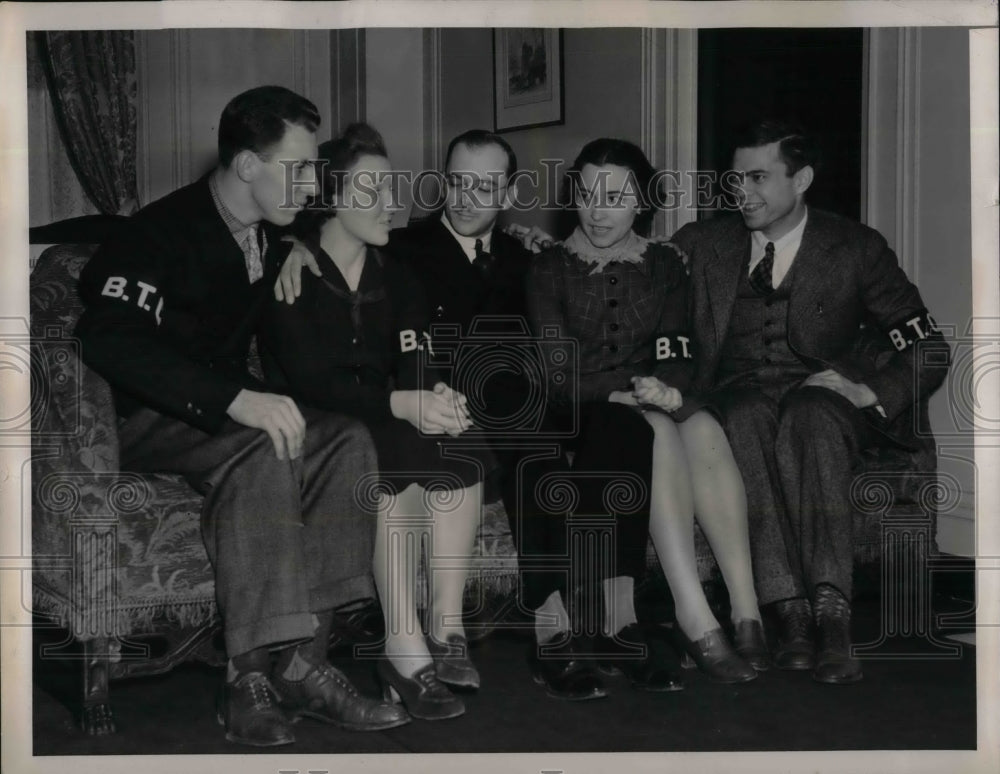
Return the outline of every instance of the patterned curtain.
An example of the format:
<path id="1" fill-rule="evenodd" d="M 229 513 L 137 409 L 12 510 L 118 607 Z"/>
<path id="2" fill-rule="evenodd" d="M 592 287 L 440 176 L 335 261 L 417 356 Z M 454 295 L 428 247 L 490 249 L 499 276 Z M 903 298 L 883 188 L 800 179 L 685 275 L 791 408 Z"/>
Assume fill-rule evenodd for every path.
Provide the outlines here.
<path id="1" fill-rule="evenodd" d="M 71 161 L 84 190 L 103 214 L 131 214 L 138 206 L 136 166 L 137 86 L 134 33 L 126 31 L 59 32 L 38 32 L 40 50 L 55 114 Z"/>

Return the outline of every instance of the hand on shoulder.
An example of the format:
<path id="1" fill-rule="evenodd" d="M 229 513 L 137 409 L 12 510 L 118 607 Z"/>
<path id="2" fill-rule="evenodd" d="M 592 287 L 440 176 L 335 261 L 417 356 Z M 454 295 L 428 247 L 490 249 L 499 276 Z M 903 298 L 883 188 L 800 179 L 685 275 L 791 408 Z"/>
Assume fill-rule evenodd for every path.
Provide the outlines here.
<path id="1" fill-rule="evenodd" d="M 533 253 L 539 253 L 552 247 L 555 243 L 553 237 L 541 229 L 537 226 L 528 227 L 518 224 L 511 223 L 502 228 L 503 232 L 521 242 L 522 246 L 527 250 Z"/>
<path id="2" fill-rule="evenodd" d="M 274 290 L 275 299 L 279 301 L 283 300 L 291 306 L 301 294 L 301 274 L 303 266 L 307 266 L 312 273 L 317 277 L 321 276 L 321 271 L 315 256 L 303 243 L 293 236 L 287 236 L 282 239 L 292 244 L 292 249 L 282 265 L 278 278 L 275 283 Z"/>

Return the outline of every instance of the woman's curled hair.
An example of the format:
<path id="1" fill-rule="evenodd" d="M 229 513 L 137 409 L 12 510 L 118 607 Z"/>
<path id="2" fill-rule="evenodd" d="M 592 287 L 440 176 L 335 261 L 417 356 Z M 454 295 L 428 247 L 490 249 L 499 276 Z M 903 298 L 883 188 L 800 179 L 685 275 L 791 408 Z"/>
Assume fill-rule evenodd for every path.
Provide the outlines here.
<path id="1" fill-rule="evenodd" d="M 292 226 L 293 233 L 300 238 L 315 234 L 324 221 L 335 216 L 334 201 L 344 188 L 348 174 L 357 161 L 364 156 L 388 157 L 383 137 L 375 128 L 365 122 L 357 122 L 349 125 L 336 137 L 320 144 L 317 162 L 319 193 L 297 216 Z"/>

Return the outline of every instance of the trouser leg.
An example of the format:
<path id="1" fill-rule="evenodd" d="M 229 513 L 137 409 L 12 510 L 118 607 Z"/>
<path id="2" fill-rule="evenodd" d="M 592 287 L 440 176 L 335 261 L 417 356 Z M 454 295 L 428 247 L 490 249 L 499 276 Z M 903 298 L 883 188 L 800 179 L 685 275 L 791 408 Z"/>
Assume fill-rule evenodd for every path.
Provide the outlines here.
<path id="1" fill-rule="evenodd" d="M 224 623 L 227 651 L 233 656 L 256 648 L 309 638 L 314 632 L 313 613 L 371 597 L 370 561 L 375 519 L 354 495 L 354 484 L 374 469 L 374 452 L 364 427 L 346 418 L 303 410 L 308 425 L 303 456 L 296 460 L 278 460 L 266 433 L 230 422 L 214 436 L 168 417 L 143 409 L 121 428 L 122 467 L 142 472 L 165 472 L 182 474 L 205 498 L 202 511 L 202 533 L 216 576 L 216 594 Z"/>
<path id="2" fill-rule="evenodd" d="M 799 574 L 794 571 L 788 554 L 791 544 L 782 492 L 782 484 L 775 458 L 775 446 L 778 430 L 778 403 L 758 389 L 725 389 L 712 396 L 712 401 L 722 415 L 726 433 L 746 490 L 748 514 L 747 518 L 754 578 L 758 601 L 762 605 L 783 599 L 804 596 L 805 591 Z"/>
<path id="3" fill-rule="evenodd" d="M 842 396 L 825 388 L 807 387 L 794 390 L 783 398 L 776 445 L 776 457 L 792 538 L 789 546 L 793 563 L 797 567 L 810 595 L 818 584 L 832 584 L 847 598 L 851 598 L 853 561 L 853 513 L 850 503 L 851 483 L 869 432 L 861 411 Z"/>

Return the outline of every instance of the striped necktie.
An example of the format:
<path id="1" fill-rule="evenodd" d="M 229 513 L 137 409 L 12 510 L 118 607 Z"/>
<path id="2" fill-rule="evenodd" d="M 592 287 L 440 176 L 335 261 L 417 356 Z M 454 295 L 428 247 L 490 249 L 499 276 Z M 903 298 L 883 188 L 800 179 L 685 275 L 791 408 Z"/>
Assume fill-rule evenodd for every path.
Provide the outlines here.
<path id="1" fill-rule="evenodd" d="M 252 285 L 263 277 L 263 254 L 265 239 L 263 231 L 260 224 L 255 224 L 249 228 L 244 254 L 249 280 Z"/>
<path id="2" fill-rule="evenodd" d="M 751 285 L 759 295 L 767 295 L 773 292 L 772 278 L 775 246 L 773 242 L 768 242 L 765 247 L 764 257 L 759 262 L 751 273 L 749 280 Z"/>

